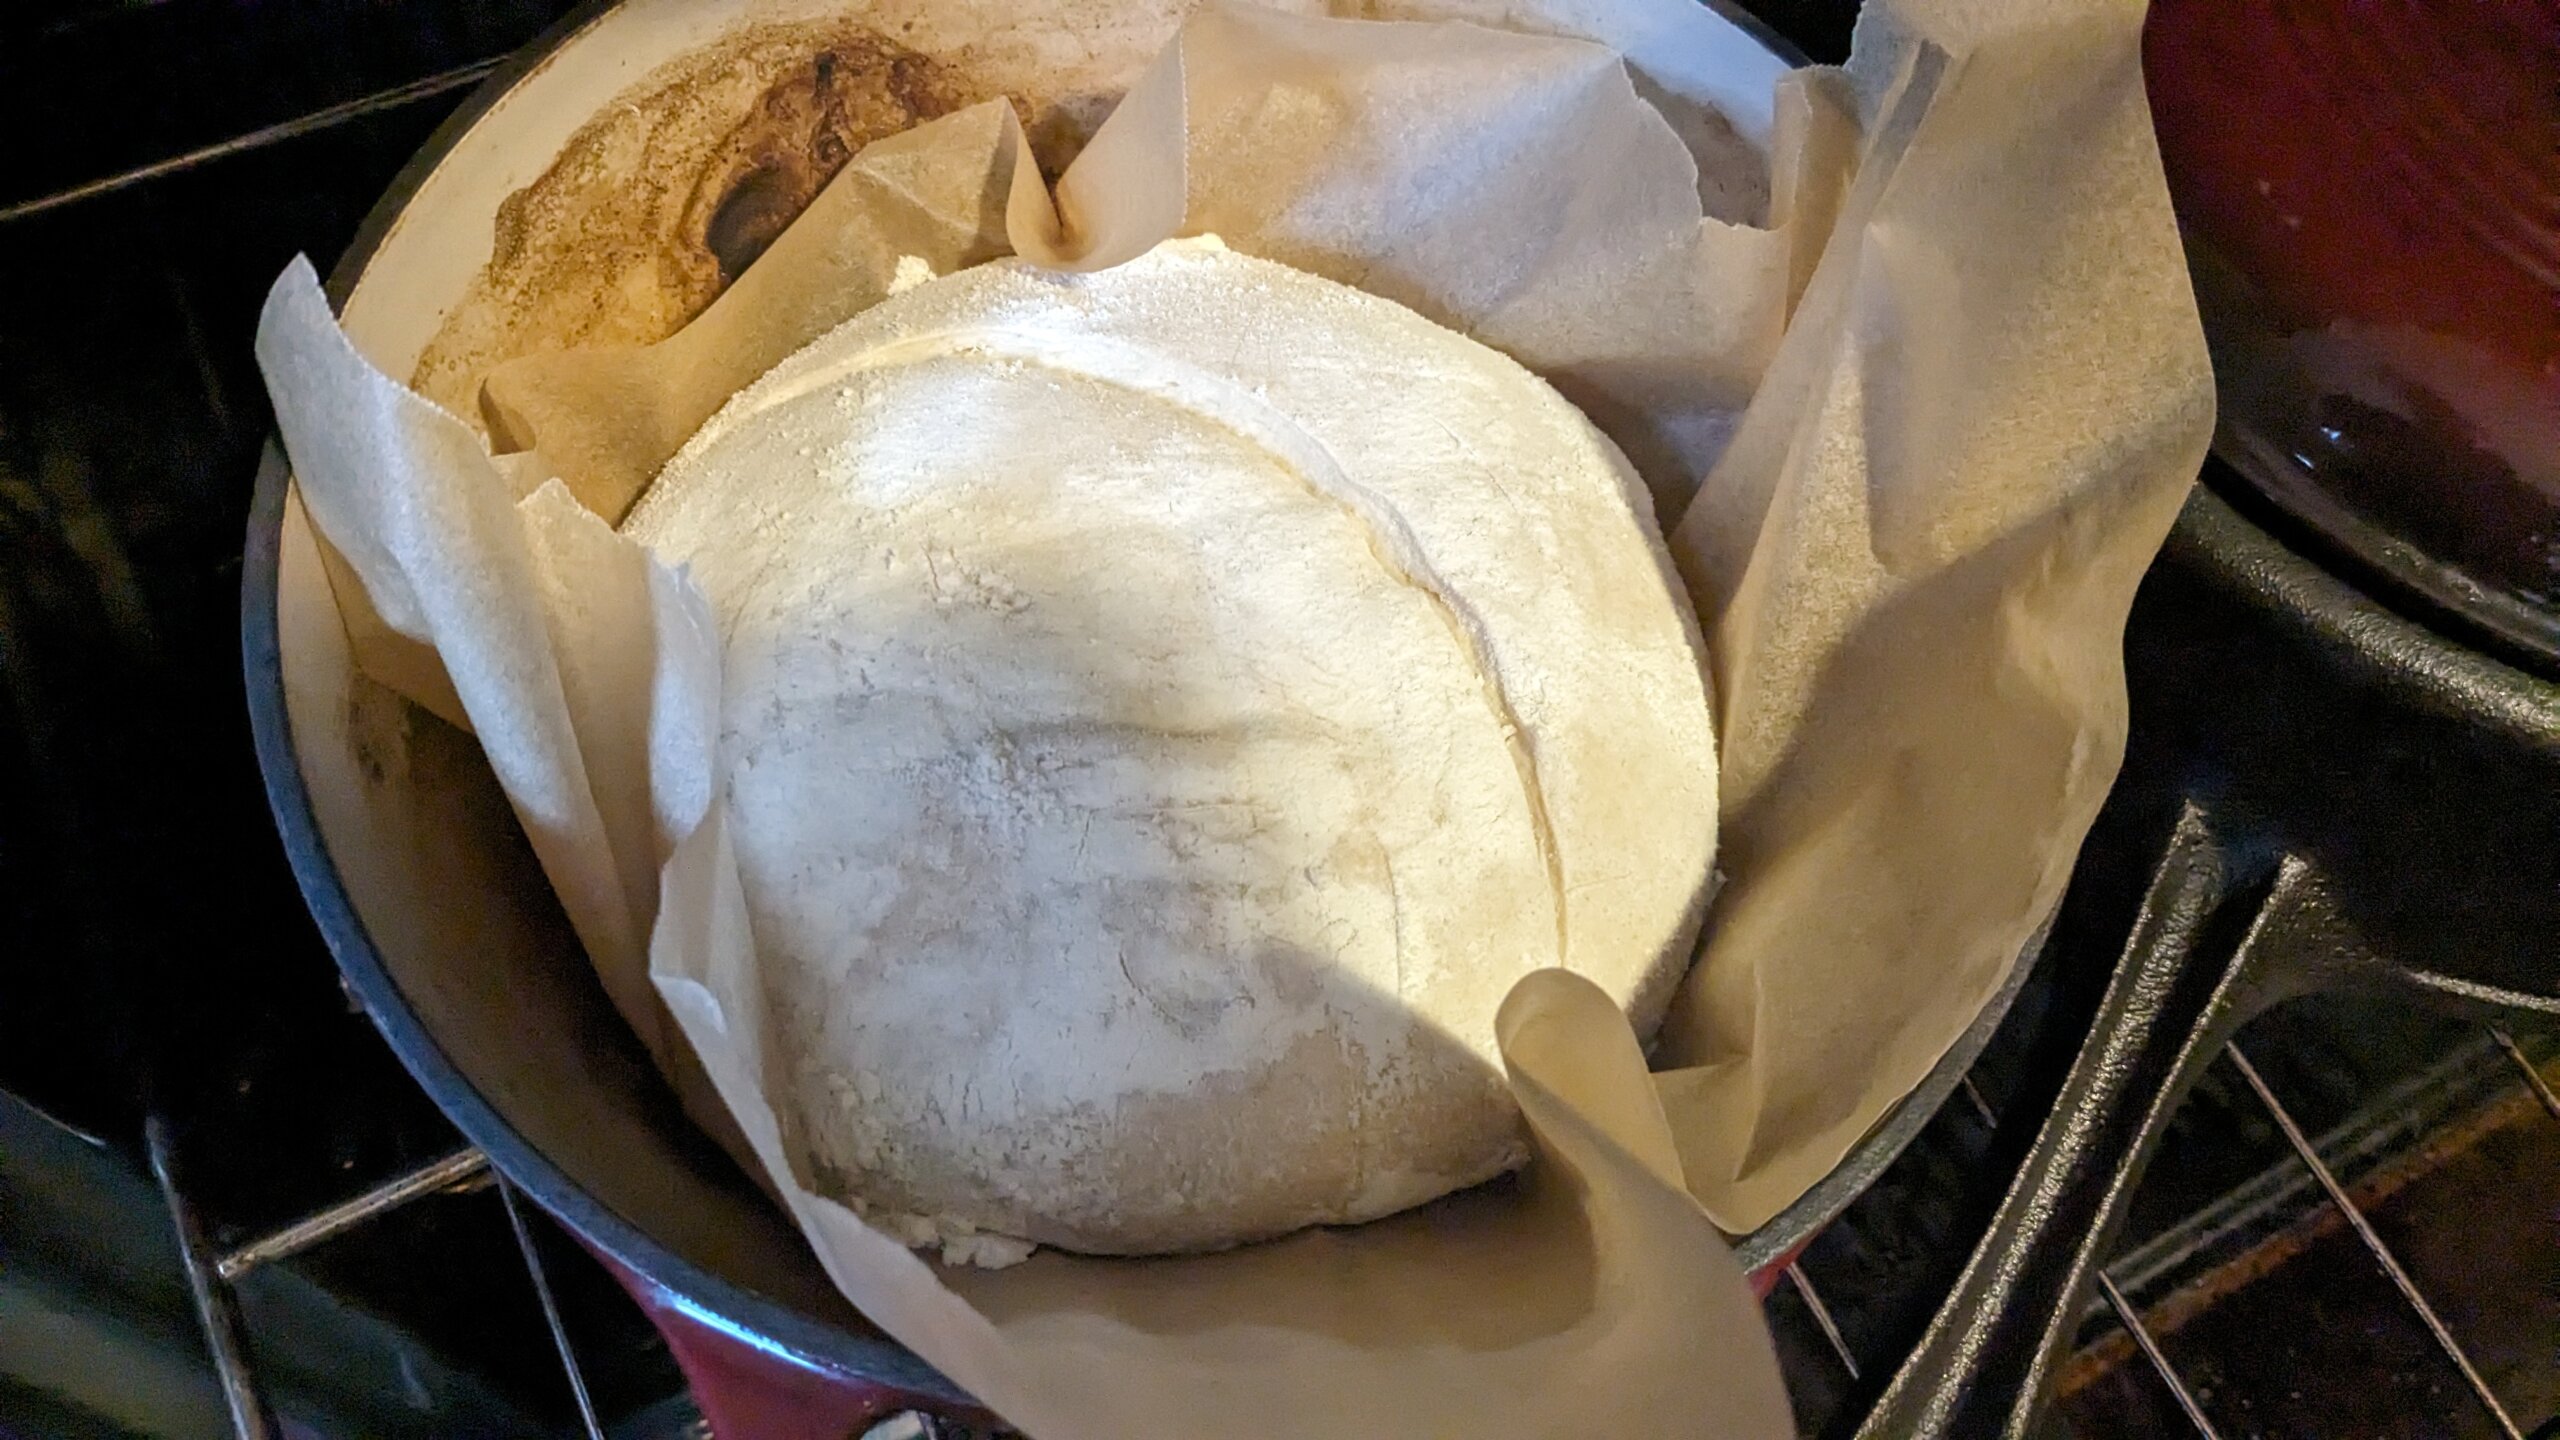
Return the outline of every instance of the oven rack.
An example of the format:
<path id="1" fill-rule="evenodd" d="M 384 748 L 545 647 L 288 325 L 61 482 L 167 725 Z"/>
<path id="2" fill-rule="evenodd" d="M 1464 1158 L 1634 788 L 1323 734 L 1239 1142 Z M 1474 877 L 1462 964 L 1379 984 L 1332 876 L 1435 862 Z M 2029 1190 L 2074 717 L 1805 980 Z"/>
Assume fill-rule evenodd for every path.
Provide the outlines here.
<path id="1" fill-rule="evenodd" d="M 239 1440 L 273 1440 L 282 1432 L 248 1364 L 241 1315 L 231 1287 L 257 1268 L 300 1254 L 430 1196 L 487 1193 L 505 1211 L 533 1302 L 539 1307 L 585 1440 L 610 1440 L 598 1415 L 537 1234 L 550 1224 L 476 1147 L 467 1145 L 228 1249 L 214 1248 L 181 1182 L 183 1169 L 171 1125 L 155 1114 L 144 1126 L 150 1164 L 177 1238 L 200 1326 Z M 2367 1257 L 2463 1381 L 2472 1403 L 2510 1440 L 2548 1440 L 2560 1417 L 2529 1430 L 2493 1390 L 2424 1290 L 2374 1227 L 2341 1170 L 2368 1144 L 2347 1130 L 2313 1138 L 2236 1039 L 2215 1060 L 2238 1079 L 2285 1141 L 2292 1160 L 2354 1234 Z M 2221 1440 L 2221 1432 L 2118 1275 L 2122 1253 L 2094 1276 L 2099 1324 L 2126 1335 L 2199 1438 Z M 2560 1124 L 2560 1094 L 2508 1028 L 2482 1023 L 2477 1042 L 2441 1062 L 2449 1069 L 2488 1064 L 2508 1073 L 2504 1081 L 2473 1075 L 2475 1085 L 2521 1087 L 2550 1123 Z M 1781 1272 L 1825 1342 L 1828 1358 L 1855 1386 L 1873 1371 L 1861 1363 L 1817 1283 L 1799 1259 Z M 1001 1436 L 916 1411 L 901 1411 L 873 1423 L 857 1440 L 1002 1440 Z M 2003 1121 L 1981 1082 L 1968 1075 L 1939 1119 L 1993 1133 Z M 688 1410 L 671 1428 L 653 1432 L 648 1440 L 712 1440 L 709 1424 Z"/>
<path id="2" fill-rule="evenodd" d="M 2508 1440 L 2549 1440 L 2560 1435 L 2560 1415 L 2530 1428 L 2518 1421 L 2445 1322 L 2438 1307 L 2375 1228 L 2352 1186 L 2340 1177 L 2339 1151 L 2365 1148 L 2349 1130 L 2314 1139 L 2276 1093 L 2238 1039 L 2225 1045 L 2215 1061 L 2238 1079 L 2282 1137 L 2293 1162 L 2352 1233 L 2377 1272 L 2390 1282 L 2408 1316 L 2418 1324 L 2461 1378 L 2470 1400 Z M 2095 1272 L 2094 1328 L 2124 1334 L 2200 1440 L 2223 1440 L 2200 1398 L 2161 1344 L 2146 1311 L 2128 1293 L 2115 1274 L 2128 1257 L 2122 1254 Z M 2504 1084 L 2520 1087 L 2549 1122 L 2560 1125 L 2560 1093 L 2509 1029 L 2491 1022 L 2477 1025 L 2478 1043 L 2439 1063 L 2457 1072 L 2482 1062 L 2510 1073 Z M 1866 1379 L 1872 1367 L 1863 1367 L 1833 1310 L 1800 1260 L 1787 1266 L 1783 1274 L 1823 1341 L 1827 1358 L 1854 1387 Z M 1947 1110 L 1985 1136 L 2000 1129 L 2002 1117 L 1970 1075 Z M 2281 1207 L 2289 1197 L 2280 1193 L 2260 1199 L 2260 1208 Z M 2501 1082 L 2472 1074 L 2475 1088 L 2496 1088 Z M 2085 1354 L 2104 1338 L 2103 1332 L 2079 1348 Z M 2405 1146 L 2423 1136 L 2396 1135 Z"/>

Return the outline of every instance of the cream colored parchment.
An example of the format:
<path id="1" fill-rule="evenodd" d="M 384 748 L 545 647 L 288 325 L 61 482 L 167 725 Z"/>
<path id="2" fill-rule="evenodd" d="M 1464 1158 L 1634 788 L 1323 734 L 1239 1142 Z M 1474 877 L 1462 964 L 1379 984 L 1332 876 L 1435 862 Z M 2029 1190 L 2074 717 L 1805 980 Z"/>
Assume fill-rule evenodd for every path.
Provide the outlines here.
<path id="1" fill-rule="evenodd" d="M 1054 188 L 1043 184 L 1002 104 L 964 110 L 865 149 L 736 286 L 667 342 L 513 363 L 488 384 L 513 456 L 369 366 L 338 332 L 306 264 L 272 294 L 258 344 L 306 507 L 401 652 L 376 675 L 470 721 L 611 994 L 703 1117 L 761 1172 L 855 1304 L 998 1411 L 1043 1440 L 1348 1434 L 1778 1436 L 1790 1429 L 1764 1331 L 1720 1232 L 1751 1229 L 1831 1167 L 1958 1035 L 2051 907 L 2122 752 L 2121 630 L 2132 591 L 2203 454 L 2211 388 L 2141 93 L 2136 2 L 1877 0 L 1848 69 L 1786 73 L 1728 23 L 1684 0 L 1419 0 L 1311 17 L 1215 0 L 1193 14 Z M 741 383 L 889 289 L 903 256 L 941 271 L 1011 250 L 1056 266 L 1097 267 L 1201 231 L 1409 304 L 1520 358 L 1586 407 L 1644 470 L 1707 629 L 1721 725 L 1725 890 L 1651 1062 L 1606 996 L 1562 971 L 1533 974 L 1504 1002 L 1497 1029 L 1537 1157 L 1522 1175 L 1382 1222 L 1203 1256 L 1109 1261 L 1050 1252 L 996 1273 L 929 1263 L 816 1193 L 780 1140 L 764 1059 L 764 1005 L 720 804 L 717 643 L 698 595 L 609 526 L 683 437 Z"/>

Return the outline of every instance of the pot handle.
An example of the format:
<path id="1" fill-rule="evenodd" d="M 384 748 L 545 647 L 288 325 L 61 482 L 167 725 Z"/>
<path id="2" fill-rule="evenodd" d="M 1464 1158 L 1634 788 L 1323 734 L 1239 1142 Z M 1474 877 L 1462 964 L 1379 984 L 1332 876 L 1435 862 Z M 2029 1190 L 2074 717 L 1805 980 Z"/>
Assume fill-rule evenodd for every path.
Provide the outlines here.
<path id="1" fill-rule="evenodd" d="M 2189 804 L 2149 882 L 2137 918 L 2086 1039 L 2023 1165 L 1952 1291 L 1856 1433 L 1858 1440 L 1950 1440 L 1954 1437 L 2028 1440 L 2052 1390 L 2058 1367 L 2145 1165 L 2186 1092 L 2243 1022 L 2275 999 L 2268 920 L 2293 909 L 2294 894 L 2314 881 L 2308 867 L 2288 856 L 2257 884 L 2234 880 L 2235 858 L 2212 836 L 2200 810 Z"/>

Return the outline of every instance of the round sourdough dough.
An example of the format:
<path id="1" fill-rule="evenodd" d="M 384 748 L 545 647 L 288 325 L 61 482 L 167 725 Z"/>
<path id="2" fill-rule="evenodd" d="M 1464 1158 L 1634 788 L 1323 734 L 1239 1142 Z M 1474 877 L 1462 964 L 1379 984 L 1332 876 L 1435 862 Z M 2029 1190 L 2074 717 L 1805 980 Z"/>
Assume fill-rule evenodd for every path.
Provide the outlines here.
<path id="1" fill-rule="evenodd" d="M 997 263 L 921 284 L 835 329 L 741 392 L 667 467 L 625 527 L 666 559 L 689 564 L 723 625 L 726 798 L 768 1002 L 768 1083 L 805 1179 L 909 1241 L 998 1262 L 1033 1242 L 1104 1254 L 1191 1251 L 1387 1214 L 1496 1175 L 1525 1156 L 1492 1037 L 1497 1004 L 1523 973 L 1560 964 L 1598 981 L 1649 1034 L 1690 955 L 1713 850 L 1714 754 L 1696 630 L 1632 469 L 1580 413 L 1516 363 L 1390 302 L 1201 239 L 1089 276 Z"/>

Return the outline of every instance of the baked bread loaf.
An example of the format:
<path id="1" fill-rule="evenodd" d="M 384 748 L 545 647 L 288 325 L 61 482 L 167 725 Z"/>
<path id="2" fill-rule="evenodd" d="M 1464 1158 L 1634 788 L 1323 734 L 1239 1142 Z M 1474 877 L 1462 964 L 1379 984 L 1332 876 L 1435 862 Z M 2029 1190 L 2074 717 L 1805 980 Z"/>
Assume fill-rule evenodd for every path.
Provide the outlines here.
<path id="1" fill-rule="evenodd" d="M 1696 628 L 1632 469 L 1580 413 L 1516 363 L 1395 304 L 1197 239 L 1088 276 L 1003 262 L 924 282 L 830 332 L 736 396 L 667 467 L 624 526 L 668 561 L 688 564 L 719 617 L 725 649 L 722 751 L 730 821 L 772 1017 L 768 1083 L 803 1177 L 909 1241 L 996 1263 L 1036 1242 L 1100 1254 L 1193 1251 L 1388 1214 L 1496 1175 L 1525 1155 L 1491 1037 L 1496 1006 L 1521 974 L 1560 964 L 1598 981 L 1648 1034 L 1689 958 L 1713 855 L 1714 755 Z"/>

